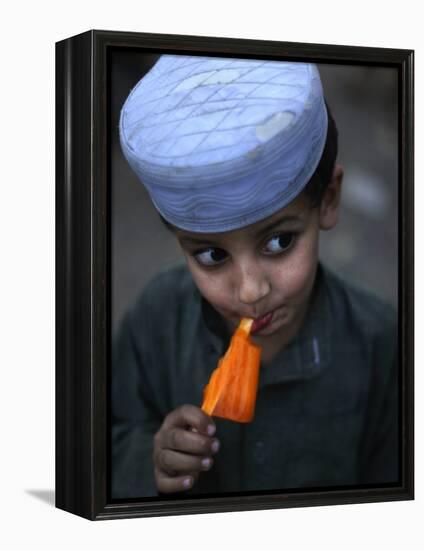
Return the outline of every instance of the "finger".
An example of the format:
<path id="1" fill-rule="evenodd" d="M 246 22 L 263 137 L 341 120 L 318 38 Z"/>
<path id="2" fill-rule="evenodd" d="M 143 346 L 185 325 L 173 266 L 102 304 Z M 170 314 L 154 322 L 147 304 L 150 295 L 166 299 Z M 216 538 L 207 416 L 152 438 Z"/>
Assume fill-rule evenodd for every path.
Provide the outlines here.
<path id="1" fill-rule="evenodd" d="M 164 493 L 172 493 L 186 491 L 192 488 L 198 477 L 194 475 L 186 476 L 182 476 L 172 477 L 165 475 L 161 472 L 156 472 L 155 475 L 156 481 L 156 485 L 159 492 Z"/>
<path id="2" fill-rule="evenodd" d="M 167 449 L 162 449 L 157 453 L 155 463 L 158 468 L 170 476 L 177 476 L 185 474 L 189 474 L 194 472 L 207 471 L 212 467 L 213 461 L 212 457 L 203 457 L 191 455 Z"/>
<path id="3" fill-rule="evenodd" d="M 191 454 L 204 456 L 213 454 L 219 446 L 218 440 L 202 434 L 198 432 L 193 432 L 189 430 L 178 427 L 174 427 L 162 433 L 162 447 Z"/>
<path id="4" fill-rule="evenodd" d="M 164 422 L 164 427 L 168 428 L 176 426 L 184 428 L 191 427 L 189 428 L 194 428 L 199 432 L 210 436 L 214 435 L 216 428 L 215 424 L 211 417 L 210 417 L 199 408 L 193 405 L 182 405 L 167 415 Z"/>

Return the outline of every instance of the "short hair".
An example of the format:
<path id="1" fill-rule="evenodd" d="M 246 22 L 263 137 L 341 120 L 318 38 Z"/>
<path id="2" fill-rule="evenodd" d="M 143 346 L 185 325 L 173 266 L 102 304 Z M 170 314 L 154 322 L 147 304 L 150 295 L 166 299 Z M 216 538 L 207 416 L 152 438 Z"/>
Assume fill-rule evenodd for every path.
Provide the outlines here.
<path id="1" fill-rule="evenodd" d="M 323 197 L 325 191 L 331 180 L 335 165 L 338 152 L 338 132 L 336 124 L 326 101 L 328 121 L 327 134 L 323 152 L 317 167 L 314 173 L 302 192 L 311 200 L 313 207 L 319 206 Z"/>
<path id="2" fill-rule="evenodd" d="M 309 181 L 306 185 L 302 192 L 310 200 L 313 208 L 319 206 L 321 202 L 326 189 L 331 180 L 335 165 L 338 152 L 338 132 L 336 124 L 326 101 L 325 103 L 327 112 L 328 120 L 327 134 L 323 152 L 317 167 Z M 160 213 L 159 216 L 166 228 L 172 231 L 175 227 L 167 221 Z"/>

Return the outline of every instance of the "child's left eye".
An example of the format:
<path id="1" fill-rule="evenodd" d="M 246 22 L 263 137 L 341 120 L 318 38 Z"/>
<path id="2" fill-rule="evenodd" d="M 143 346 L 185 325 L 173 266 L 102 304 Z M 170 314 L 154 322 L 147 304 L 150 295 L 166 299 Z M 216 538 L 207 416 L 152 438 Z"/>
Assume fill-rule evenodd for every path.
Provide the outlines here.
<path id="1" fill-rule="evenodd" d="M 268 240 L 265 245 L 264 248 L 265 253 L 272 254 L 278 254 L 287 251 L 292 245 L 295 239 L 295 235 L 292 233 L 285 233 L 283 234 L 277 235 Z"/>

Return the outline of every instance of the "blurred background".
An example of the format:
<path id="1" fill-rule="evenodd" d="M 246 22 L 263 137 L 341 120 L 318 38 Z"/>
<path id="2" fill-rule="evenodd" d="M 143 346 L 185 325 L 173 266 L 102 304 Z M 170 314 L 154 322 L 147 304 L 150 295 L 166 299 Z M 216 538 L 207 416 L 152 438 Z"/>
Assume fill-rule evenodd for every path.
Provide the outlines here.
<path id="1" fill-rule="evenodd" d="M 340 222 L 334 231 L 321 232 L 320 256 L 323 262 L 342 276 L 372 291 L 397 308 L 398 270 L 398 110 L 397 70 L 390 68 L 349 65 L 318 64 L 327 101 L 334 117 L 339 131 L 339 148 L 338 163 L 342 164 L 345 171 Z M 147 281 L 159 270 L 180 260 L 182 255 L 174 237 L 162 224 L 144 188 L 130 169 L 121 153 L 118 130 L 120 109 L 131 89 L 153 65 L 158 56 L 118 51 L 112 55 L 110 80 L 111 86 L 110 120 L 112 125 L 111 146 L 111 219 L 112 334 L 116 331 L 123 314 L 142 290 Z"/>

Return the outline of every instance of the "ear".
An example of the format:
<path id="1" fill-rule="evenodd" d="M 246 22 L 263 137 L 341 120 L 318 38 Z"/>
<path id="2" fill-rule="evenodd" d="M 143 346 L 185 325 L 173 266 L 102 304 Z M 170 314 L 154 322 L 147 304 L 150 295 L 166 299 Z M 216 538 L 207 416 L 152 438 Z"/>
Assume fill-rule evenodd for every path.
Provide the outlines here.
<path id="1" fill-rule="evenodd" d="M 319 219 L 320 229 L 328 230 L 334 227 L 338 221 L 341 191 L 343 176 L 343 169 L 341 165 L 336 164 L 330 181 L 324 193 L 320 206 Z"/>

